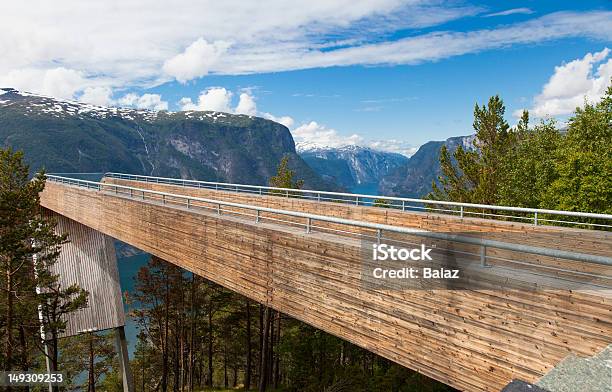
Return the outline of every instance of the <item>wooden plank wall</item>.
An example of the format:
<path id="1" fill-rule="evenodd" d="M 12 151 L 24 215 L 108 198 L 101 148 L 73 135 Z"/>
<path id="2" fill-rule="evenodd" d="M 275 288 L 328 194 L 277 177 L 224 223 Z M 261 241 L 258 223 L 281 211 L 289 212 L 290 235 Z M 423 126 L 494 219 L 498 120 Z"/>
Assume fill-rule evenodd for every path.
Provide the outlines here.
<path id="1" fill-rule="evenodd" d="M 59 275 L 59 281 L 64 288 L 75 283 L 89 292 L 87 307 L 71 314 L 67 320 L 67 327 L 62 337 L 73 336 L 90 329 L 103 330 L 125 325 L 125 317 L 113 238 L 91 228 L 50 210 L 46 210 L 44 214 L 57 221 L 56 232 L 61 233 L 68 233 L 68 243 L 64 244 L 58 261 L 52 268 L 53 272 Z"/>
<path id="2" fill-rule="evenodd" d="M 488 289 L 484 290 L 392 290 L 366 288 L 361 277 L 361 242 L 349 237 L 320 232 L 305 234 L 303 229 L 271 223 L 256 223 L 252 220 L 183 207 L 162 204 L 158 201 L 145 201 L 48 182 L 40 202 L 47 208 L 182 267 L 246 296 L 408 367 L 462 390 L 475 391 L 498 391 L 514 377 L 534 382 L 570 353 L 586 356 L 593 355 L 612 342 L 612 299 L 609 291 L 542 290 L 538 291 Z M 495 268 L 486 269 L 491 276 L 495 275 Z M 421 222 L 432 220 L 422 216 Z"/>
<path id="3" fill-rule="evenodd" d="M 334 217 L 420 229 L 437 232 L 458 233 L 506 242 L 523 244 L 603 255 L 612 255 L 612 232 L 548 226 L 536 226 L 532 224 L 477 218 L 461 218 L 447 214 L 438 214 L 342 204 L 333 202 L 322 202 L 278 196 L 270 196 L 203 189 L 116 179 L 105 177 L 104 182 L 182 195 L 220 200 L 285 210 L 303 212 Z M 607 276 L 603 284 L 612 282 L 612 269 L 608 267 L 547 257 L 529 255 L 497 249 L 487 249 L 487 255 L 492 257 L 488 262 L 495 265 L 514 267 L 517 261 L 529 263 L 526 267 L 536 272 L 563 276 L 563 272 L 553 271 L 548 266 L 576 272 Z M 374 231 L 318 222 L 314 223 L 320 229 L 350 230 L 374 237 Z M 304 227 L 305 220 L 275 214 L 263 213 L 262 218 L 278 219 L 295 222 L 300 227 Z M 474 246 L 454 244 L 454 249 L 478 254 L 480 250 Z M 397 239 L 397 235 L 383 233 L 386 238 Z M 601 281 L 601 279 L 588 276 L 585 281 Z M 248 211 L 223 207 L 241 213 Z"/>

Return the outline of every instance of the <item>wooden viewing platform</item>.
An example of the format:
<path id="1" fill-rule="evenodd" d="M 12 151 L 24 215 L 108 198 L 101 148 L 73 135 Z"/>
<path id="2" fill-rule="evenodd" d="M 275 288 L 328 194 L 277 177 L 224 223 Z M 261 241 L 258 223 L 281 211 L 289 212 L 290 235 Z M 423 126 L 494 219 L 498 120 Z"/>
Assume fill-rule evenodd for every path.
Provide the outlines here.
<path id="1" fill-rule="evenodd" d="M 492 248 L 486 250 L 488 268 L 482 268 L 477 257 L 465 256 L 466 265 L 481 281 L 475 289 L 423 289 L 373 288 L 363 284 L 362 235 L 377 235 L 373 231 L 358 227 L 351 228 L 331 222 L 314 222 L 307 233 L 304 229 L 304 219 L 266 212 L 254 216 L 241 208 L 216 206 L 212 203 L 185 202 L 181 197 L 157 197 L 148 190 L 215 200 L 437 232 L 487 235 L 490 239 L 611 257 L 612 232 L 541 226 L 494 220 L 385 209 L 270 195 L 246 194 L 109 178 L 104 183 L 138 188 L 143 192 L 92 188 L 48 181 L 40 202 L 47 209 L 150 253 L 243 295 L 458 389 L 472 391 L 498 391 L 514 378 L 535 382 L 570 354 L 585 357 L 595 355 L 612 343 L 612 266 L 575 261 Z M 458 243 L 454 249 L 478 255 L 478 246 Z M 408 240 L 409 235 L 385 232 L 385 240 Z M 504 289 L 503 282 L 515 284 L 512 289 Z"/>

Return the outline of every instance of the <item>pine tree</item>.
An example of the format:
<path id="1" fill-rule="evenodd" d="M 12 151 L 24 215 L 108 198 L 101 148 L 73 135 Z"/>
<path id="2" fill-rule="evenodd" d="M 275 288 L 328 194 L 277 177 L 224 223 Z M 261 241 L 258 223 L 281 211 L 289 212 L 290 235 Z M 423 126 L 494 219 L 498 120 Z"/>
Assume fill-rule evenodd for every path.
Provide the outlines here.
<path id="1" fill-rule="evenodd" d="M 295 174 L 293 170 L 289 169 L 289 156 L 284 156 L 278 166 L 276 175 L 270 178 L 269 182 L 271 187 L 283 188 L 292 189 L 301 189 L 303 185 L 304 181 L 302 180 L 294 180 Z"/>
<path id="2" fill-rule="evenodd" d="M 114 360 L 116 357 L 116 349 L 114 345 L 114 335 L 111 333 L 104 333 L 89 332 L 79 335 L 63 339 L 60 343 L 61 359 L 62 370 L 66 372 L 68 378 L 72 383 L 71 387 L 93 392 L 100 382 L 102 378 L 117 370 L 117 366 L 114 366 Z M 74 385 L 74 382 L 81 373 L 86 373 L 88 376 L 83 385 Z M 108 390 L 106 387 L 102 390 Z"/>
<path id="3" fill-rule="evenodd" d="M 9 148 L 0 150 L 0 268 L 2 272 L 0 281 L 3 291 L 1 307 L 3 312 L 2 335 L 4 337 L 2 357 L 4 370 L 12 370 L 18 365 L 25 370 L 29 365 L 29 347 L 44 347 L 40 339 L 40 322 L 37 311 L 41 310 L 43 330 L 53 348 L 51 355 L 53 370 L 57 370 L 58 361 L 57 338 L 65 328 L 65 318 L 69 313 L 86 305 L 86 293 L 76 285 L 65 288 L 60 287 L 57 276 L 52 273 L 52 267 L 58 259 L 62 245 L 66 242 L 66 235 L 58 235 L 55 231 L 55 223 L 41 215 L 39 194 L 43 191 L 45 184 L 44 172 L 40 172 L 30 181 L 29 176 L 29 168 L 24 162 L 22 152 L 15 152 Z M 15 339 L 16 333 L 20 336 L 19 342 Z M 21 363 L 16 363 L 17 357 Z"/>
<path id="4" fill-rule="evenodd" d="M 440 154 L 440 162 L 442 174 L 439 178 L 440 187 L 434 182 L 432 186 L 433 190 L 429 197 L 434 199 L 486 204 L 496 204 L 499 199 L 498 191 L 503 178 L 503 165 L 507 154 L 511 149 L 516 139 L 515 133 L 504 119 L 505 107 L 502 100 L 499 96 L 492 96 L 486 106 L 475 105 L 473 127 L 476 132 L 472 150 L 467 150 L 459 146 L 452 157 L 446 146 L 442 147 Z M 525 127 L 528 120 L 528 115 L 524 114 Z"/>

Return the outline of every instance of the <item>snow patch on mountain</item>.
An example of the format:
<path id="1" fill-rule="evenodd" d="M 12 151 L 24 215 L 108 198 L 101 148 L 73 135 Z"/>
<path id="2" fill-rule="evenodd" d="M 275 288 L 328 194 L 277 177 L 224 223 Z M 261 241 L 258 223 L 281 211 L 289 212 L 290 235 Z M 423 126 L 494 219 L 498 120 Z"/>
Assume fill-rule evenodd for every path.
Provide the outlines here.
<path id="1" fill-rule="evenodd" d="M 350 189 L 357 185 L 370 184 L 377 184 L 381 178 L 406 162 L 408 158 L 400 154 L 380 151 L 371 148 L 354 145 L 348 145 L 336 148 L 315 146 L 299 143 L 296 148 L 301 157 L 319 174 L 325 178 L 332 180 Z"/>
<path id="2" fill-rule="evenodd" d="M 213 111 L 191 111 L 181 112 L 159 111 L 144 109 L 138 109 L 100 106 L 71 100 L 60 100 L 52 97 L 20 91 L 12 88 L 0 88 L 0 96 L 2 96 L 0 107 L 6 106 L 21 107 L 25 115 L 45 114 L 57 118 L 75 117 L 79 118 L 105 118 L 120 117 L 127 120 L 151 122 L 163 118 L 169 119 L 182 117 L 192 120 L 207 120 L 215 122 L 220 121 L 225 121 L 230 118 L 226 113 Z"/>

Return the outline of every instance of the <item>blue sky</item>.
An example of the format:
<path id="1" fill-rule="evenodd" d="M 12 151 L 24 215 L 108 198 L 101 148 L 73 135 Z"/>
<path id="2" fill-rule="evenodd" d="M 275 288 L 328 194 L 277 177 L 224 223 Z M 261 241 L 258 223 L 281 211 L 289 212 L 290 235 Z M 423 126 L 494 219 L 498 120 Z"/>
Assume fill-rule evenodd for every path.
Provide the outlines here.
<path id="1" fill-rule="evenodd" d="M 45 12 L 11 2 L 8 13 L 15 22 L 0 27 L 11 40 L 11 46 L 0 38 L 0 48 L 14 54 L 0 61 L 0 84 L 64 98 L 77 99 L 97 104 L 171 110 L 220 110 L 261 116 L 285 122 L 300 143 L 335 146 L 353 142 L 408 154 L 420 143 L 471 133 L 473 104 L 485 102 L 491 95 L 500 94 L 506 103 L 508 119 L 512 124 L 519 109 L 529 108 L 535 117 L 556 117 L 563 121 L 577 104 L 600 97 L 612 74 L 612 57 L 606 47 L 612 47 L 612 4 L 608 1 L 411 1 L 391 0 L 283 2 L 278 0 L 220 5 L 214 2 L 182 2 L 169 10 L 163 1 L 148 2 L 147 11 L 136 8 L 144 3 L 134 0 L 110 8 L 100 4 L 95 21 L 76 1 L 58 1 L 58 6 Z M 63 28 L 52 20 L 62 10 Z M 42 48 L 46 40 L 54 40 L 56 49 Z M 41 41 L 41 49 L 31 43 Z"/>

